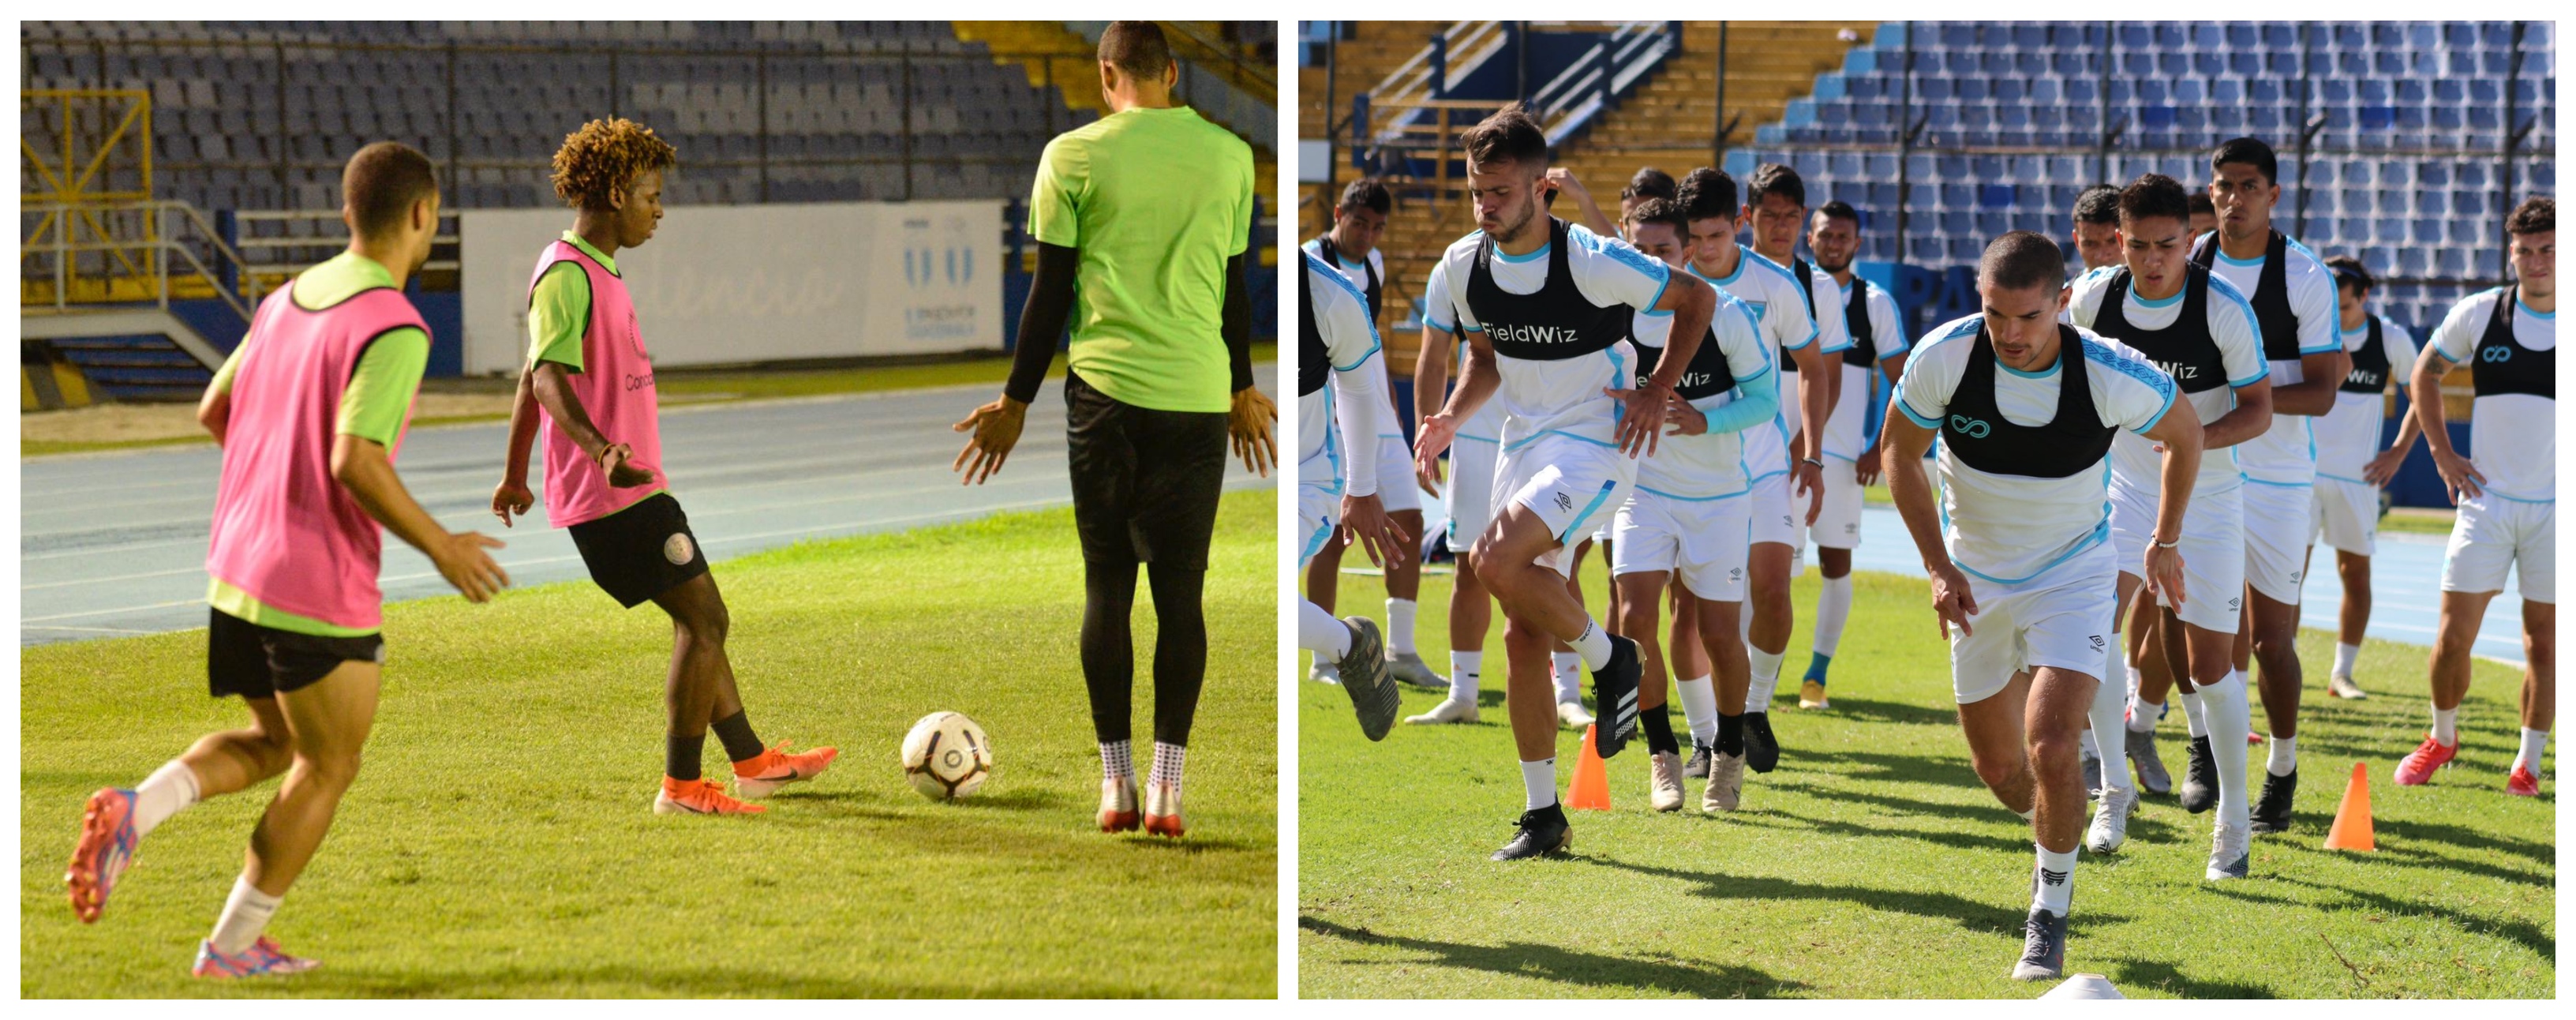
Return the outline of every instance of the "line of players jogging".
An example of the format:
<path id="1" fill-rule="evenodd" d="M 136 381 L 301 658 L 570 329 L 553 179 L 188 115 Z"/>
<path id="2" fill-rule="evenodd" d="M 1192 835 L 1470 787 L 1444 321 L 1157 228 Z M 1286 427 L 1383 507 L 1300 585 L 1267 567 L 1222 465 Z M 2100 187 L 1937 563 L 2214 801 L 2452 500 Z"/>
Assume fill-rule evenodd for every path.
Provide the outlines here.
<path id="1" fill-rule="evenodd" d="M 1790 628 L 1788 585 L 1812 529 L 1824 577 L 1801 707 L 1829 711 L 1825 682 L 1846 615 L 1862 490 L 1881 476 L 1927 570 L 1975 770 L 1999 801 L 2033 824 L 2032 903 L 2015 978 L 2061 975 L 2077 853 L 2118 851 L 2141 796 L 2175 793 L 2152 738 L 2176 691 L 2192 738 L 2179 802 L 2214 815 L 2205 881 L 2248 878 L 2252 835 L 2288 831 L 2297 788 L 2298 601 L 2314 543 L 2335 549 L 2347 595 L 2330 691 L 2362 698 L 2351 668 L 2364 626 L 2380 489 L 2420 437 L 2460 507 L 2444 569 L 2441 630 L 2430 664 L 2434 727 L 2395 776 L 2414 786 L 2451 760 L 2477 620 L 2510 571 L 2520 577 L 2528 655 L 2511 794 L 2532 795 L 2554 705 L 2553 201 L 2525 200 L 2507 222 L 2513 280 L 2454 307 L 2422 357 L 2402 329 L 2366 309 L 2375 281 L 2354 258 L 2323 259 L 2276 229 L 2277 159 L 2262 140 L 2234 138 L 2213 150 L 2204 192 L 2156 173 L 2080 196 L 2071 236 L 2087 270 L 2070 282 L 2059 243 L 2025 230 L 1994 239 L 1978 266 L 1979 311 L 1905 342 L 1892 298 L 1851 273 L 1862 217 L 1839 201 L 1811 211 L 1794 169 L 1758 167 L 1740 205 L 1726 173 L 1641 170 L 1622 193 L 1616 230 L 1518 109 L 1504 110 L 1461 137 L 1479 228 L 1442 254 L 1423 293 L 1415 483 L 1445 497 L 1459 580 L 1452 594 L 1449 698 L 1409 723 L 1476 723 L 1487 592 L 1504 608 L 1510 715 L 1525 785 L 1524 815 L 1497 861 L 1564 851 L 1572 832 L 1556 797 L 1553 736 L 1571 688 L 1546 681 L 1557 641 L 1593 673 L 1598 753 L 1613 757 L 1640 731 L 1650 747 L 1649 806 L 1680 810 L 1684 778 L 1704 778 L 1703 811 L 1739 808 L 1744 770 L 1768 771 L 1782 754 L 1766 718 Z M 1301 459 L 1301 538 L 1310 553 L 1333 543 L 1336 513 L 1358 524 L 1373 556 L 1417 549 L 1417 530 L 1385 513 L 1394 437 L 1375 330 L 1383 272 L 1370 247 L 1391 209 L 1383 187 L 1363 180 L 1344 193 L 1332 233 L 1307 245 L 1308 390 L 1338 393 L 1301 418 L 1311 457 Z M 1389 729 L 1396 648 L 1411 652 L 1412 583 L 1390 602 L 1390 630 L 1310 606 L 1300 643 L 1338 667 L 1372 740 Z M 2473 366 L 2472 456 L 2451 449 L 2441 409 L 2442 373 L 2462 362 Z M 1603 544 L 1614 582 L 1608 615 L 1591 617 L 1565 579 L 1591 544 Z M 2414 402 L 2393 443 L 2380 444 L 2384 388 L 2404 378 Z M 1893 383 L 1882 431 L 1864 438 L 1863 417 L 1880 373 Z M 1669 690 L 1681 699 L 1696 753 L 1684 764 L 1665 707 Z M 1558 193 L 1574 197 L 1584 223 L 1545 214 Z M 2265 744 L 2261 794 L 2251 788 L 2249 747 Z M 2261 693 L 2265 729 L 2253 728 L 2248 682 Z M 1802 225 L 1814 264 L 1793 251 Z"/>

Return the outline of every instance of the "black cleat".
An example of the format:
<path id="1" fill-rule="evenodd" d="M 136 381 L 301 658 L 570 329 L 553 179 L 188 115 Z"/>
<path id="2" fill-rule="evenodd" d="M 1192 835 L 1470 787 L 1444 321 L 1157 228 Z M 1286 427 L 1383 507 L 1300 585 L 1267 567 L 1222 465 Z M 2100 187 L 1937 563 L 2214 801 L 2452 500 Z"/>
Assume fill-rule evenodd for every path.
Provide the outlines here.
<path id="1" fill-rule="evenodd" d="M 1342 621 L 1353 631 L 1349 651 L 1337 661 L 1342 686 L 1354 705 L 1362 731 L 1369 741 L 1381 741 L 1391 729 L 1400 710 L 1400 694 L 1388 670 L 1378 629 L 1373 620 L 1355 615 Z"/>
<path id="2" fill-rule="evenodd" d="M 1594 695 L 1600 718 L 1595 734 L 1596 752 L 1605 760 L 1618 754 L 1639 731 L 1639 685 L 1642 672 L 1639 648 L 1634 640 L 1614 635 L 1610 637 L 1613 646 L 1611 659 L 1603 668 L 1594 672 Z"/>
<path id="3" fill-rule="evenodd" d="M 2138 789 L 2150 794 L 2162 797 L 2171 793 L 2171 780 L 2161 760 L 2153 733 L 2128 730 L 2126 738 L 2127 757 L 2134 764 Z"/>
<path id="4" fill-rule="evenodd" d="M 1711 745 L 1694 741 L 1694 749 L 1684 767 L 1684 777 L 1695 779 L 1705 779 L 1709 776 L 1711 756 L 1713 752 Z"/>
<path id="5" fill-rule="evenodd" d="M 2179 804 L 2192 814 L 2204 813 L 2212 809 L 2218 801 L 2217 772 L 2209 736 L 2192 737 L 2189 746 L 2189 758 L 2185 777 L 2178 789 Z"/>
<path id="6" fill-rule="evenodd" d="M 1571 846 L 1571 828 L 1560 803 L 1524 812 L 1516 822 L 1517 830 L 1513 838 L 1502 848 L 1491 855 L 1491 860 L 1500 862 L 1524 859 L 1538 856 L 1565 853 Z"/>
<path id="7" fill-rule="evenodd" d="M 1779 760 L 1780 748 L 1768 722 L 1768 713 L 1764 711 L 1747 711 L 1743 716 L 1746 766 L 1756 773 L 1767 773 L 1775 768 Z"/>
<path id="8" fill-rule="evenodd" d="M 2066 917 L 2042 909 L 2033 909 L 2025 922 L 2025 945 L 2021 958 L 2011 972 L 2012 979 L 2023 981 L 2052 980 L 2062 976 L 2066 935 Z"/>
<path id="9" fill-rule="evenodd" d="M 2267 771 L 2263 789 L 2251 813 L 2250 829 L 2254 834 L 2286 833 L 2291 826 L 2292 807 L 2298 783 L 2298 775 L 2295 769 L 2287 775 L 2272 775 Z"/>

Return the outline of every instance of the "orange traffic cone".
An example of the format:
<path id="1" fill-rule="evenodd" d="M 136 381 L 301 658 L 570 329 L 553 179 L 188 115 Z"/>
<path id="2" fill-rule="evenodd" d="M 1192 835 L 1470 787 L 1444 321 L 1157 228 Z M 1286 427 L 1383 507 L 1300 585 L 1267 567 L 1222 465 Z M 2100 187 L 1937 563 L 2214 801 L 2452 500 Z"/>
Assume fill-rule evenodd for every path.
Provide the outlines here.
<path id="1" fill-rule="evenodd" d="M 1606 774 L 1606 763 L 1597 753 L 1595 741 L 1597 726 L 1587 726 L 1583 739 L 1582 747 L 1566 799 L 1566 807 L 1579 810 L 1611 810 L 1611 805 Z"/>
<path id="2" fill-rule="evenodd" d="M 2375 847 L 2366 766 L 2357 762 L 2324 846 L 2329 849 L 2375 852 Z"/>

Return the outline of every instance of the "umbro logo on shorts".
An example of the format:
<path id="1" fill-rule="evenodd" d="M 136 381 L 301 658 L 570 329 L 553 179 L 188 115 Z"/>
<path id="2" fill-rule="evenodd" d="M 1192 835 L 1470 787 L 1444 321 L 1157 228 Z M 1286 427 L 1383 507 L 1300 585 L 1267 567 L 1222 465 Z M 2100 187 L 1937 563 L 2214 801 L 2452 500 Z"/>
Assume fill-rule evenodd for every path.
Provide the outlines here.
<path id="1" fill-rule="evenodd" d="M 1952 415 L 1949 424 L 1953 430 L 1969 438 L 1985 438 L 1990 434 L 1991 426 L 1983 420 L 1968 418 L 1962 415 Z"/>
<path id="2" fill-rule="evenodd" d="M 2093 650 L 2100 651 L 2105 649 L 2105 645 L 2104 638 L 2099 635 L 2094 635 L 2089 637 Z"/>
<path id="3" fill-rule="evenodd" d="M 1743 568 L 1730 568 L 1729 574 L 1730 580 L 1740 580 L 1743 575 Z"/>
<path id="4" fill-rule="evenodd" d="M 1563 492 L 1554 493 L 1554 499 L 1558 507 L 1561 511 L 1566 510 L 1571 510 L 1572 506 L 1571 496 Z"/>
<path id="5" fill-rule="evenodd" d="M 2236 611 L 2241 609 L 2241 596 L 2229 598 L 2227 603 L 2229 611 Z"/>
<path id="6" fill-rule="evenodd" d="M 2507 361 L 2512 357 L 2513 351 L 2511 347 L 2499 344 L 2487 347 L 2479 351 L 2479 357 L 2481 361 L 2489 363 L 2499 363 Z"/>

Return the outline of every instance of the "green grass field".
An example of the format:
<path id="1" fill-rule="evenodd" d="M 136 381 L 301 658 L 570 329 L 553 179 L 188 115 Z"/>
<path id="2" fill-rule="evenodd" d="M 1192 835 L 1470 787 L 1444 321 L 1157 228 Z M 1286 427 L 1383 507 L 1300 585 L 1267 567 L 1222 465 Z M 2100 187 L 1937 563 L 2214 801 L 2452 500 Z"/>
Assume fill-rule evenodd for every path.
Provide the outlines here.
<path id="1" fill-rule="evenodd" d="M 327 843 L 270 928 L 287 948 L 326 961 L 310 976 L 226 985 L 196 982 L 185 973 L 239 866 L 248 832 L 274 785 L 205 803 L 171 820 L 148 838 L 98 926 L 74 922 L 60 880 L 85 795 L 100 785 L 134 783 L 207 730 L 239 724 L 242 708 L 204 696 L 203 631 L 22 649 L 21 991 L 26 997 L 244 995 L 379 996 L 1273 996 L 1276 984 L 1275 495 L 1259 490 L 1226 497 L 1208 585 L 1211 667 L 1189 757 L 1189 835 L 1181 842 L 1097 832 L 1098 760 L 1074 649 L 1082 594 L 1070 510 L 1004 515 L 958 526 L 798 545 L 718 564 L 733 615 L 731 653 L 763 739 L 843 748 L 832 772 L 774 800 L 763 818 L 659 817 L 647 810 L 660 773 L 669 624 L 651 608 L 624 613 L 586 581 L 511 592 L 486 607 L 447 597 L 390 607 L 387 687 L 365 767 Z M 895 748 L 912 721 L 939 708 L 964 711 L 982 722 L 999 750 L 994 775 L 978 796 L 949 805 L 925 800 L 902 779 Z M 1140 595 L 1138 737 L 1150 740 L 1152 611 Z"/>
<path id="2" fill-rule="evenodd" d="M 1500 616 L 1487 643 L 1483 725 L 1399 728 L 1379 745 L 1365 742 L 1339 689 L 1300 683 L 1299 992 L 1306 997 L 2029 997 L 2045 990 L 2004 977 L 2019 954 L 2032 860 L 2028 826 L 1997 804 L 1972 772 L 1950 694 L 1946 657 L 1920 580 L 1862 573 L 1824 712 L 1796 708 L 1817 575 L 1811 566 L 1795 586 L 1802 615 L 1773 714 L 1784 757 L 1776 772 L 1748 776 L 1741 813 L 1704 817 L 1694 779 L 1683 812 L 1661 816 L 1646 808 L 1647 758 L 1640 742 L 1608 762 L 1613 812 L 1575 812 L 1572 857 L 1501 865 L 1485 858 L 1509 837 L 1523 798 L 1501 700 Z M 2424 788 L 2394 789 L 2388 770 L 2422 736 L 2424 648 L 2371 641 L 2357 670 L 2371 700 L 2333 701 L 2321 689 L 2331 636 L 2304 632 L 2301 649 L 2311 668 L 2301 735 L 2302 786 L 2292 834 L 2256 837 L 2252 880 L 2217 886 L 2202 883 L 2210 820 L 2151 797 L 2118 855 L 2085 857 L 2076 874 L 2068 971 L 2106 973 L 2128 997 L 2544 997 L 2554 995 L 2554 781 L 2534 800 L 2506 796 L 2520 671 L 2481 661 L 2463 718 L 2461 762 Z M 2380 851 L 2367 856 L 2319 849 L 2354 761 L 2368 762 Z M 1436 668 L 1445 670 L 1447 576 L 1426 579 L 1417 629 Z M 1380 605 L 1376 578 L 1346 576 L 1343 608 Z M 2177 713 L 2161 729 L 2165 760 L 2180 776 L 2186 733 Z M 1569 780 L 1581 734 L 1560 737 L 1559 783 Z M 1406 713 L 1425 711 L 1439 695 L 1407 691 Z M 1598 560 L 1585 566 L 1596 610 L 1603 595 Z"/>

